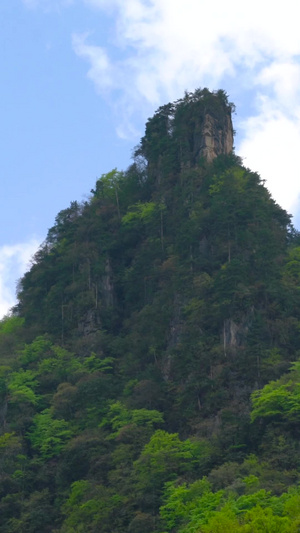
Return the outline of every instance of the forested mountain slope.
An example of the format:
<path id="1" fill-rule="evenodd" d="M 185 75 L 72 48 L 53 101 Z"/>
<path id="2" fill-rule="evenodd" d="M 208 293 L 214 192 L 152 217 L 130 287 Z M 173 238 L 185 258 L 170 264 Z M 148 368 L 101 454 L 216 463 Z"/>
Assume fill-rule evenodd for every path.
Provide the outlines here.
<path id="1" fill-rule="evenodd" d="M 205 88 L 160 108 L 146 125 L 146 132 L 127 171 L 114 170 L 98 179 L 90 199 L 82 204 L 75 202 L 57 215 L 55 223 L 33 260 L 31 270 L 19 281 L 17 307 L 0 324 L 0 506 L 1 532 L 111 533 L 296 532 L 300 530 L 299 452 L 300 380 L 300 241 L 288 214 L 275 203 L 258 175 L 243 166 L 232 150 L 231 108 L 224 91 L 211 93 Z"/>

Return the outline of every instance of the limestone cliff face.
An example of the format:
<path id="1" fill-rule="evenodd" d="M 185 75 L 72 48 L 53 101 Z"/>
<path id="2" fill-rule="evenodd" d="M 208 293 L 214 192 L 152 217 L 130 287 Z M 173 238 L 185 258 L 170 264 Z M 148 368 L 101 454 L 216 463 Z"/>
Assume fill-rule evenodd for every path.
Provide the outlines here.
<path id="1" fill-rule="evenodd" d="M 202 125 L 199 125 L 199 133 L 195 133 L 195 139 L 194 160 L 204 157 L 209 162 L 221 154 L 228 154 L 232 152 L 233 148 L 233 130 L 231 118 L 231 114 L 225 115 L 221 119 L 217 119 L 207 112 L 204 117 Z"/>

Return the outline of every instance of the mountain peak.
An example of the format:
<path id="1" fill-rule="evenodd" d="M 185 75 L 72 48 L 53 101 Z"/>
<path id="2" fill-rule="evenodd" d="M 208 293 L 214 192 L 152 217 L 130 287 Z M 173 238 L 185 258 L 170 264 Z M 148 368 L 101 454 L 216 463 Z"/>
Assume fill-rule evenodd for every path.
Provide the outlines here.
<path id="1" fill-rule="evenodd" d="M 179 172 L 182 168 L 197 166 L 202 158 L 210 162 L 222 154 L 230 154 L 233 150 L 233 130 L 231 114 L 234 107 L 228 100 L 226 92 L 222 90 L 212 92 L 206 89 L 198 89 L 192 93 L 186 93 L 183 98 L 160 107 L 153 116 L 147 121 L 145 134 L 136 153 L 143 156 L 147 162 L 150 175 L 159 180 L 164 174 Z"/>

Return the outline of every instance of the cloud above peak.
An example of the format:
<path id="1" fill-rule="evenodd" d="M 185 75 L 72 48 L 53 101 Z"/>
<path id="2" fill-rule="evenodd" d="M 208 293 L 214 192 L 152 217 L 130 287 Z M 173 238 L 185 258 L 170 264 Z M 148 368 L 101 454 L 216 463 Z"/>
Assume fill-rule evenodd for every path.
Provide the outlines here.
<path id="1" fill-rule="evenodd" d="M 241 69 L 256 76 L 257 83 L 261 78 L 261 84 L 265 85 L 267 73 L 266 69 L 272 65 L 274 76 L 277 62 L 284 68 L 288 77 L 293 77 L 295 73 L 287 68 L 300 53 L 300 42 L 298 38 L 298 24 L 295 15 L 297 4 L 294 0 L 288 0 L 283 7 L 278 4 L 272 5 L 272 14 L 268 4 L 253 0 L 251 5 L 232 0 L 225 3 L 220 0 L 216 0 L 213 5 L 197 0 L 174 1 L 168 0 L 128 0 L 124 2 L 120 0 L 85 0 L 85 4 L 111 15 L 111 22 L 114 28 L 112 42 L 122 55 L 123 59 L 115 70 L 115 85 L 123 89 L 129 78 L 133 81 L 140 95 L 152 104 L 156 104 L 162 96 L 172 97 L 187 88 L 208 85 L 215 88 L 225 77 L 238 78 Z M 86 53 L 86 58 L 93 68 L 95 57 Z M 96 45 L 85 40 L 85 50 Z M 101 87 L 102 69 L 100 77 L 94 81 Z M 264 77 L 259 78 L 259 73 L 265 69 Z M 272 15 L 272 24 L 265 23 Z M 112 65 L 107 64 L 107 69 L 112 69 Z"/>

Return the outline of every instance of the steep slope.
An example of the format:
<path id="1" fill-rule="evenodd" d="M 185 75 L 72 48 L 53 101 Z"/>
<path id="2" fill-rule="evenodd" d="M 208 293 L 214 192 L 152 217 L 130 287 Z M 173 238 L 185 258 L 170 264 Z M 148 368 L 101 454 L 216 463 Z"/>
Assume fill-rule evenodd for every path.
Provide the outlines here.
<path id="1" fill-rule="evenodd" d="M 125 173 L 114 170 L 98 179 L 90 200 L 82 204 L 74 202 L 57 216 L 29 271 L 19 282 L 19 302 L 12 316 L 1 322 L 0 329 L 2 456 L 0 485 L 3 532 L 117 532 L 250 531 L 269 531 L 254 526 L 257 519 L 278 531 L 298 531 L 300 495 L 295 488 L 287 495 L 288 487 L 297 487 L 300 458 L 298 428 L 298 365 L 288 372 L 299 351 L 299 295 L 300 257 L 297 235 L 290 223 L 290 216 L 275 203 L 257 174 L 245 168 L 232 151 L 231 107 L 223 90 L 212 94 L 205 88 L 161 108 L 148 122 L 133 163 Z"/>

